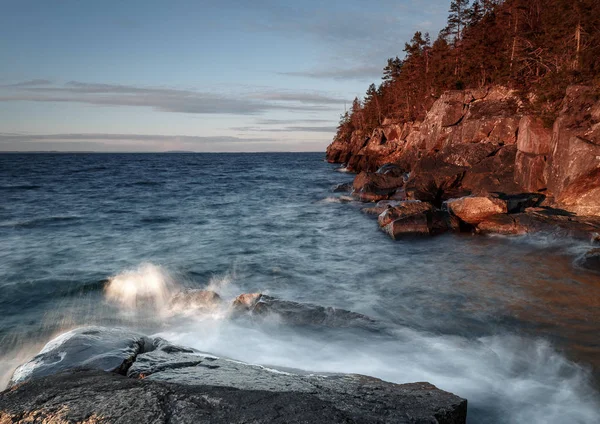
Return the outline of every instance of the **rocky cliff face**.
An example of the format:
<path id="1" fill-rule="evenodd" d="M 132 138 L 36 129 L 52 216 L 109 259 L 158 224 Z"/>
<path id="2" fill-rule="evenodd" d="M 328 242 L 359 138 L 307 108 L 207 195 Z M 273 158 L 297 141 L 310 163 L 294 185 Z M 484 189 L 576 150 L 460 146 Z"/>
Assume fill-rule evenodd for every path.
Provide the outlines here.
<path id="1" fill-rule="evenodd" d="M 334 163 L 344 163 L 351 171 L 366 173 L 360 177 L 363 181 L 384 164 L 395 164 L 402 172 L 411 172 L 404 187 L 407 198 L 431 202 L 438 207 L 444 200 L 465 195 L 539 193 L 548 198 L 547 203 L 581 215 L 600 215 L 600 101 L 594 88 L 575 86 L 568 90 L 559 116 L 552 129 L 546 128 L 540 118 L 527 114 L 527 105 L 512 91 L 503 87 L 492 87 L 488 89 L 446 92 L 435 102 L 422 122 L 402 123 L 386 120 L 369 135 L 356 130 L 351 134 L 340 134 L 327 149 L 327 159 Z M 361 200 L 379 200 L 389 198 L 394 194 L 368 196 L 364 190 Z M 394 192 L 386 187 L 388 193 Z"/>

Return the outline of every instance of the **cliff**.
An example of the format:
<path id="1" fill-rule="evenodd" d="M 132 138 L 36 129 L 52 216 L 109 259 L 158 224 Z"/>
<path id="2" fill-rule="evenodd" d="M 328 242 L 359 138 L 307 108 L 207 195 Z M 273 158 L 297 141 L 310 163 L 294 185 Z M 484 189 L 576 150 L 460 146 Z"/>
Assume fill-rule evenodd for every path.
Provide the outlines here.
<path id="1" fill-rule="evenodd" d="M 542 196 L 545 205 L 559 208 L 578 215 L 600 215 L 600 98 L 596 89 L 588 86 L 572 86 L 567 89 L 559 114 L 552 127 L 547 129 L 540 117 L 531 113 L 531 105 L 514 91 L 501 86 L 492 86 L 488 88 L 444 92 L 433 104 L 421 122 L 402 122 L 386 119 L 368 135 L 358 130 L 348 132 L 340 131 L 327 150 L 328 162 L 344 164 L 350 171 L 360 173 L 354 186 L 354 194 L 362 200 L 408 199 L 426 201 L 438 206 L 448 199 L 470 195 L 487 196 L 491 194 L 506 196 L 528 193 Z M 376 170 L 387 164 L 391 165 L 375 175 Z"/>

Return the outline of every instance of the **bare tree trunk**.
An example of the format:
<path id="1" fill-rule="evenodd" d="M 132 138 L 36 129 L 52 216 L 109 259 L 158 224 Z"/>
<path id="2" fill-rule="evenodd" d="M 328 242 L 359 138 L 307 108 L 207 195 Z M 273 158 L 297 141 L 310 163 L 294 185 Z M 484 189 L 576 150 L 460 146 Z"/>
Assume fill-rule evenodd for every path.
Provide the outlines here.
<path id="1" fill-rule="evenodd" d="M 576 57 L 573 68 L 578 71 L 580 67 L 580 62 L 581 40 L 581 25 L 580 21 L 577 25 L 575 34 L 576 44 L 577 44 L 576 51 Z"/>
<path id="2" fill-rule="evenodd" d="M 514 31 L 512 47 L 511 51 L 510 66 L 510 70 L 512 76 L 512 73 L 514 62 L 516 50 L 517 43 L 517 39 L 518 19 L 518 14 L 515 19 Z"/>

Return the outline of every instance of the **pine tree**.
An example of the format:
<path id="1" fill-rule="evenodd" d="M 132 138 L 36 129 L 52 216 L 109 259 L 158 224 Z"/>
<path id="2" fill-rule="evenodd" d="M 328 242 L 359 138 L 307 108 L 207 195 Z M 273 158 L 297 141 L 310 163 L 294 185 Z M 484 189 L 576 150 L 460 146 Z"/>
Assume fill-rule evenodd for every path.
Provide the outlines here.
<path id="1" fill-rule="evenodd" d="M 459 43 L 461 39 L 463 31 L 468 21 L 469 9 L 469 0 L 452 0 L 449 11 L 448 24 L 445 31 L 452 37 L 452 40 L 455 45 Z"/>
<path id="2" fill-rule="evenodd" d="M 398 78 L 402 69 L 403 61 L 396 56 L 395 58 L 389 58 L 387 65 L 384 69 L 382 78 L 385 82 L 389 82 L 394 80 Z"/>

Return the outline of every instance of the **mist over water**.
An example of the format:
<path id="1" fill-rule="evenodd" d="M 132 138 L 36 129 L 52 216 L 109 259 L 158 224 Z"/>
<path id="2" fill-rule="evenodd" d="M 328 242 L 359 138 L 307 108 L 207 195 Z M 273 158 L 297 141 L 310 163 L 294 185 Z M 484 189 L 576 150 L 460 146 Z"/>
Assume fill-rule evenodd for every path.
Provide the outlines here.
<path id="1" fill-rule="evenodd" d="M 599 422 L 598 378 L 600 367 L 600 277 L 572 267 L 572 258 L 589 247 L 582 243 L 542 236 L 518 238 L 445 235 L 440 237 L 393 242 L 377 229 L 376 221 L 360 212 L 360 205 L 330 190 L 335 184 L 351 181 L 353 176 L 337 172 L 317 154 L 0 155 L 0 378 L 6 380 L 14 368 L 35 354 L 54 336 L 85 323 L 129 327 L 210 353 L 268 366 L 319 372 L 358 372 L 398 383 L 427 381 L 468 399 L 470 422 L 527 423 Z M 286 300 L 336 307 L 368 315 L 382 324 L 386 331 L 290 326 L 273 317 L 263 321 L 232 319 L 227 306 L 238 294 L 260 292 Z M 182 291 L 199 288 L 215 290 L 224 300 L 223 306 L 209 310 L 174 304 L 171 298 Z"/>

